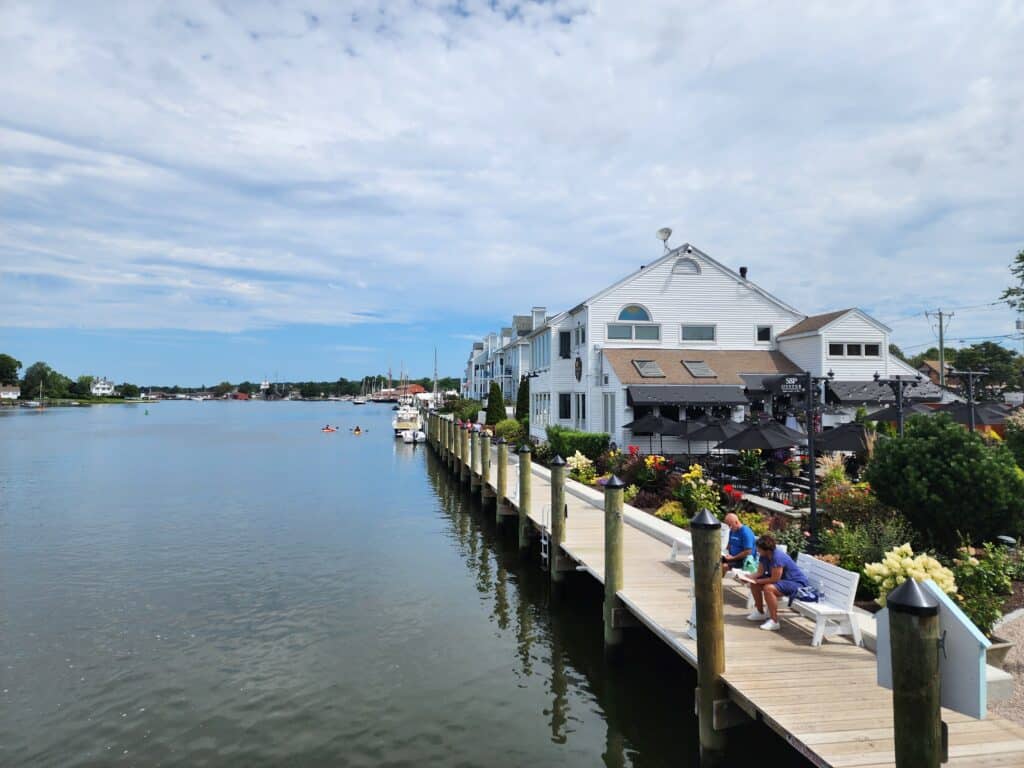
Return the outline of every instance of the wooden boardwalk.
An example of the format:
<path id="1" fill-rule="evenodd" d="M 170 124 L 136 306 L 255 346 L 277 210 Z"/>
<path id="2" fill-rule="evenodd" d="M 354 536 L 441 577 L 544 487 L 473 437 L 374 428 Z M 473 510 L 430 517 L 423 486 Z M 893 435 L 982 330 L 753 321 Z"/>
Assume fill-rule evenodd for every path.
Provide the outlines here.
<path id="1" fill-rule="evenodd" d="M 781 608 L 779 632 L 762 632 L 756 623 L 747 621 L 744 590 L 725 582 L 726 670 L 723 676 L 731 699 L 751 717 L 763 721 L 810 761 L 819 766 L 894 766 L 892 693 L 876 684 L 875 654 L 841 639 L 830 639 L 817 648 L 811 647 L 809 624 Z M 617 595 L 635 617 L 696 668 L 696 642 L 686 637 L 692 602 L 691 581 L 686 563 L 669 563 L 669 547 L 653 535 L 628 524 L 624 528 L 624 587 Z M 943 709 L 943 718 L 949 728 L 949 766 L 1024 766 L 1024 728 L 1001 718 L 976 719 Z M 567 491 L 568 514 L 562 551 L 595 579 L 604 582 L 604 508 Z M 530 518 L 538 529 L 546 527 L 550 495 L 549 473 L 545 468 L 533 467 Z M 509 460 L 507 504 L 514 509 L 518 474 L 518 457 Z M 497 452 L 493 448 L 489 488 L 496 491 Z"/>

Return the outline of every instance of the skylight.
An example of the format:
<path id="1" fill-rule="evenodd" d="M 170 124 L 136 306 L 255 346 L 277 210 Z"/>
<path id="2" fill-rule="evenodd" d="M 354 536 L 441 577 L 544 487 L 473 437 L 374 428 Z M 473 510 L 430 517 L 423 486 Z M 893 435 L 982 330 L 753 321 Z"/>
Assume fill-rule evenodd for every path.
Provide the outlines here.
<path id="1" fill-rule="evenodd" d="M 681 362 L 693 378 L 713 378 L 717 377 L 716 373 L 702 360 L 685 360 Z"/>
<path id="2" fill-rule="evenodd" d="M 656 361 L 648 360 L 632 360 L 633 364 L 641 377 L 648 378 L 662 378 L 666 376 Z"/>

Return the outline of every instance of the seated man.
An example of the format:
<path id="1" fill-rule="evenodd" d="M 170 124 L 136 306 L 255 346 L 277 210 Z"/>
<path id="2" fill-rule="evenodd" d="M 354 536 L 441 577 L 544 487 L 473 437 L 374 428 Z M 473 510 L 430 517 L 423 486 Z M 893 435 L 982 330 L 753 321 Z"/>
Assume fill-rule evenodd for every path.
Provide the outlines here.
<path id="1" fill-rule="evenodd" d="M 746 558 L 753 553 L 755 545 L 755 535 L 750 527 L 742 523 L 736 513 L 729 513 L 723 518 L 730 531 L 726 553 L 721 558 L 723 574 L 734 568 L 738 569 L 742 567 Z"/>
<path id="2" fill-rule="evenodd" d="M 759 572 L 749 582 L 756 609 L 745 618 L 752 621 L 763 621 L 759 629 L 776 632 L 780 627 L 778 620 L 778 604 L 780 596 L 793 596 L 800 587 L 808 586 L 808 579 L 788 554 L 778 549 L 774 538 L 766 534 L 757 539 L 756 545 L 759 557 Z M 766 603 L 768 611 L 764 610 Z"/>

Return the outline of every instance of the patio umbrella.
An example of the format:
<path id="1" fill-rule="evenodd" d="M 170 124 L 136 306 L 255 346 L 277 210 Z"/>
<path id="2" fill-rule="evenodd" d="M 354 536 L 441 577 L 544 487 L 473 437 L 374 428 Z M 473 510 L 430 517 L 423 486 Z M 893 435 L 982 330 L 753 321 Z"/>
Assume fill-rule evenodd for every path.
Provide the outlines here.
<path id="1" fill-rule="evenodd" d="M 971 410 L 974 409 L 974 422 L 976 426 L 991 426 L 1005 424 L 1009 414 L 1004 409 L 993 403 L 976 403 L 971 405 L 955 402 L 942 405 L 935 410 L 939 412 L 949 414 L 954 421 L 961 424 L 971 424 Z"/>
<path id="2" fill-rule="evenodd" d="M 718 444 L 718 449 L 747 450 L 764 450 L 768 451 L 795 446 L 800 444 L 806 440 L 806 436 L 801 433 L 774 422 L 766 424 L 753 424 Z"/>
<path id="3" fill-rule="evenodd" d="M 816 448 L 827 452 L 838 451 L 863 452 L 867 450 L 867 439 L 865 426 L 855 422 L 850 422 L 824 432 L 816 436 Z"/>
<path id="4" fill-rule="evenodd" d="M 710 423 L 703 417 L 695 419 L 689 419 L 677 423 L 676 432 L 680 437 L 685 436 L 687 441 L 687 456 L 691 456 L 691 438 L 693 434 L 707 426 Z"/>
<path id="5" fill-rule="evenodd" d="M 653 453 L 653 434 L 659 434 L 661 437 L 661 445 L 663 450 L 663 435 L 667 433 L 672 434 L 673 425 L 678 423 L 659 415 L 649 414 L 622 426 L 623 428 L 630 429 L 633 434 L 650 434 L 650 452 Z"/>
<path id="6" fill-rule="evenodd" d="M 719 443 L 732 437 L 744 431 L 745 427 L 743 424 L 728 419 L 724 420 L 712 422 L 701 428 L 695 430 L 688 434 L 688 438 L 696 442 Z"/>

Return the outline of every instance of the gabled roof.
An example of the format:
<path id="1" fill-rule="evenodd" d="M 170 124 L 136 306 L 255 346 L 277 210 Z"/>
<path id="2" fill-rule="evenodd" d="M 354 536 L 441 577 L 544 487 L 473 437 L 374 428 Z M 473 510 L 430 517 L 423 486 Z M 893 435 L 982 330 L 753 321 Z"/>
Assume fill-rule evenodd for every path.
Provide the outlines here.
<path id="1" fill-rule="evenodd" d="M 779 338 L 820 330 L 832 322 L 852 311 L 852 307 L 841 310 L 817 315 L 809 316 L 776 336 Z"/>
<path id="2" fill-rule="evenodd" d="M 767 350 L 715 350 L 680 348 L 605 348 L 603 353 L 623 385 L 651 384 L 652 380 L 641 375 L 634 364 L 633 360 L 643 360 L 656 362 L 665 376 L 656 380 L 659 385 L 701 385 L 726 384 L 744 386 L 743 374 L 771 374 L 798 373 L 800 369 L 780 352 Z M 714 377 L 694 376 L 682 361 L 702 361 L 714 373 Z"/>
<path id="3" fill-rule="evenodd" d="M 577 311 L 584 306 L 592 303 L 630 282 L 639 276 L 668 261 L 673 261 L 682 257 L 691 256 L 698 257 L 731 277 L 737 282 L 749 288 L 786 311 L 799 315 L 804 314 L 767 291 L 690 244 L 686 243 L 670 251 L 654 261 L 627 275 L 615 283 L 586 299 L 570 311 L 570 313 Z"/>

